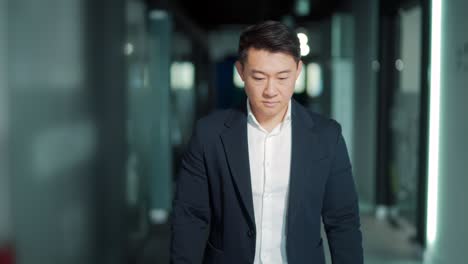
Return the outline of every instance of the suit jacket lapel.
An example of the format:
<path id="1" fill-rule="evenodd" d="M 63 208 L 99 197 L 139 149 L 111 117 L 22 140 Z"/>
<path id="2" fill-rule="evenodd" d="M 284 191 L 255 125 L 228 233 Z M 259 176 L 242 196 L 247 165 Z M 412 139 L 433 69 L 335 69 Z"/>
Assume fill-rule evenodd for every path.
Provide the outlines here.
<path id="1" fill-rule="evenodd" d="M 303 201 L 305 199 L 302 186 L 305 186 L 307 179 L 310 175 L 306 175 L 306 169 L 319 151 L 321 150 L 317 150 L 318 145 L 318 135 L 313 131 L 314 124 L 312 119 L 305 109 L 300 106 L 297 102 L 293 101 L 292 106 L 292 142 L 290 176 L 287 221 L 287 226 L 289 231 L 292 220 L 300 208 L 300 205 Z"/>
<path id="2" fill-rule="evenodd" d="M 255 225 L 253 203 L 250 171 L 247 132 L 247 116 L 246 111 L 244 108 L 243 111 L 234 111 L 226 122 L 225 124 L 227 128 L 225 132 L 220 135 L 223 143 L 231 174 L 237 191 L 242 201 L 244 210 L 248 216 L 252 229 Z"/>

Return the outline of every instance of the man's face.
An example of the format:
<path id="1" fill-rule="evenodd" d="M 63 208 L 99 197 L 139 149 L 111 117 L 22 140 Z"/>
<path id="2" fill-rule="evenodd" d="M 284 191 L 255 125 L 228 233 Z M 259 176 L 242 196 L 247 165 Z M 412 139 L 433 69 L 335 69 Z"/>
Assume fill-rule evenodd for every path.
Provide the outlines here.
<path id="1" fill-rule="evenodd" d="M 295 83 L 302 69 L 302 62 L 296 63 L 294 59 L 291 55 L 284 53 L 272 53 L 267 51 L 249 48 L 247 58 L 243 65 L 237 61 L 236 66 L 237 70 L 245 85 L 245 89 L 246 93 L 249 98 L 251 108 L 256 117 L 260 122 L 280 118 L 282 119 L 287 109 L 288 104 L 294 92 Z"/>

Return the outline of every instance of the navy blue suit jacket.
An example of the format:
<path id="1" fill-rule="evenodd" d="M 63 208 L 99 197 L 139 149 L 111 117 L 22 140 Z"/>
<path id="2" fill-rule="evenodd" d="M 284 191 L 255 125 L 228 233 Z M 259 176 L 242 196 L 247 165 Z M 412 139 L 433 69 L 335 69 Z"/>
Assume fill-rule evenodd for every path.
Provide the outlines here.
<path id="1" fill-rule="evenodd" d="M 247 114 L 245 109 L 239 110 L 231 109 L 216 112 L 198 121 L 188 149 L 183 158 L 177 181 L 177 186 L 173 204 L 171 235 L 171 264 L 191 263 L 205 263 L 228 264 L 253 263 L 255 253 L 256 231 L 253 208 L 247 134 Z M 321 233 L 321 219 L 323 222 L 329 243 L 333 264 L 361 264 L 363 261 L 358 202 L 346 147 L 339 124 L 332 120 L 310 112 L 293 100 L 291 112 L 292 116 L 292 144 L 289 200 L 286 220 L 287 228 L 286 254 L 289 264 L 325 264 Z"/>

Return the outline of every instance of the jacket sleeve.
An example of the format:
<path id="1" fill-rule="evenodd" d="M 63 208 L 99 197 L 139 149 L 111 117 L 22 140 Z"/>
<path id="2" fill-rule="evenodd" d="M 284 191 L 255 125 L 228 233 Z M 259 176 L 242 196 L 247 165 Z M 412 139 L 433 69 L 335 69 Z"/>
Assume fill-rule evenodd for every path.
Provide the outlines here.
<path id="1" fill-rule="evenodd" d="M 323 221 L 329 244 L 332 261 L 333 264 L 363 264 L 362 235 L 360 229 L 360 221 L 357 195 L 353 178 L 351 166 L 345 142 L 341 132 L 341 128 L 338 124 L 338 132 L 335 137 L 332 150 L 332 163 L 329 177 L 326 184 L 322 212 Z"/>
<path id="2" fill-rule="evenodd" d="M 193 263 L 202 263 L 204 252 L 209 230 L 210 212 L 208 186 L 206 171 L 204 160 L 203 147 L 200 138 L 200 134 L 198 124 L 189 144 L 189 146 L 182 159 L 181 166 L 178 175 L 172 213 L 170 257 L 172 264 Z"/>

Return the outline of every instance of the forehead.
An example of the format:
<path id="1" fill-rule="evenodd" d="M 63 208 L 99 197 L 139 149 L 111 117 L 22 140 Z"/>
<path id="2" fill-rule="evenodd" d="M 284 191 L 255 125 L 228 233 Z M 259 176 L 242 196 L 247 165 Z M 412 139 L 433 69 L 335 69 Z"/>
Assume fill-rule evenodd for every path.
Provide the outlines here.
<path id="1" fill-rule="evenodd" d="M 245 63 L 246 68 L 248 68 L 252 70 L 256 70 L 266 72 L 276 72 L 295 69 L 297 65 L 292 55 L 284 52 L 271 52 L 266 50 L 250 48 L 247 53 L 247 58 Z"/>

